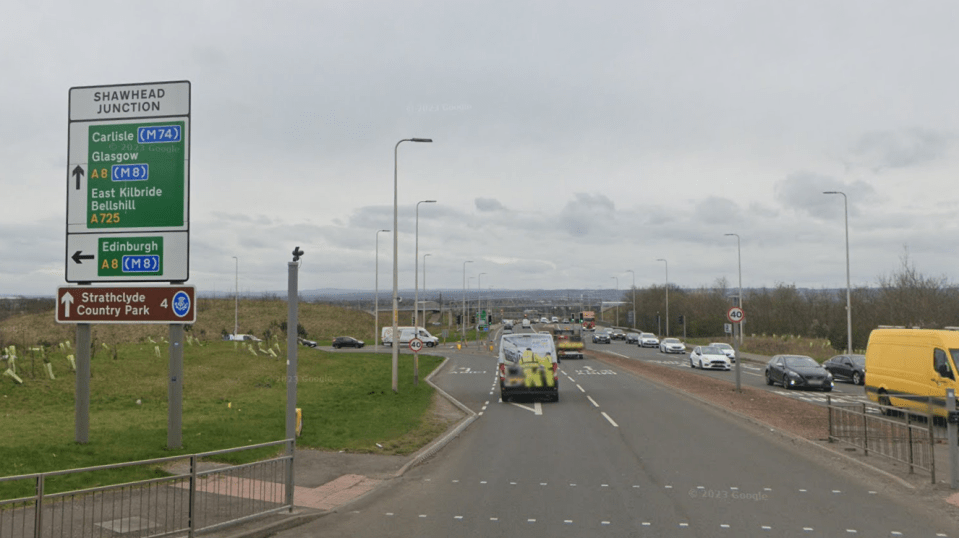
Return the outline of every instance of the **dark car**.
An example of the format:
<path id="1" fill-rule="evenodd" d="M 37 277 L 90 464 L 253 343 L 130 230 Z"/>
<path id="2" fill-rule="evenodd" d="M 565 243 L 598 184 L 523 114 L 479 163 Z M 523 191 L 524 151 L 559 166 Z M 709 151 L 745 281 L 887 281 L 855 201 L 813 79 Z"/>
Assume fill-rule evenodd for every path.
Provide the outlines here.
<path id="1" fill-rule="evenodd" d="M 361 340 L 356 339 L 348 336 L 335 337 L 332 346 L 333 348 L 338 349 L 344 347 L 362 348 L 366 344 Z"/>
<path id="2" fill-rule="evenodd" d="M 827 392 L 833 389 L 833 376 L 811 357 L 799 355 L 775 355 L 767 364 L 765 370 L 766 385 L 781 384 L 785 389 L 804 388 L 811 388 L 820 389 Z"/>
<path id="3" fill-rule="evenodd" d="M 612 339 L 625 340 L 626 336 L 626 333 L 621 329 L 613 329 L 611 333 L 610 334 L 610 338 Z"/>
<path id="4" fill-rule="evenodd" d="M 600 343 L 609 344 L 611 341 L 608 333 L 604 331 L 596 331 L 592 336 L 592 343 Z"/>
<path id="5" fill-rule="evenodd" d="M 836 355 L 823 363 L 823 367 L 833 375 L 835 379 L 841 379 L 850 381 L 854 384 L 863 386 L 865 377 L 865 356 L 856 354 L 848 355 Z"/>
<path id="6" fill-rule="evenodd" d="M 625 334 L 625 343 L 629 344 L 631 343 L 636 344 L 640 344 L 640 333 L 630 332 Z"/>

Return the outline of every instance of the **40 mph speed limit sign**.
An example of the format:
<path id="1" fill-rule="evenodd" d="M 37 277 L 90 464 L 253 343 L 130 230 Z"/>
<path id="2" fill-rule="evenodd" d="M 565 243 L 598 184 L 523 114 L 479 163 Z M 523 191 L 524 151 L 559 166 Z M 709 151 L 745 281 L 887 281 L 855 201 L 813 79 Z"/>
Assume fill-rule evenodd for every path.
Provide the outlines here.
<path id="1" fill-rule="evenodd" d="M 728 310 L 727 315 L 728 320 L 733 323 L 739 323 L 743 321 L 745 317 L 745 314 L 742 308 L 738 307 L 733 307 Z"/>
<path id="2" fill-rule="evenodd" d="M 418 352 L 422 350 L 423 346 L 423 341 L 418 338 L 414 338 L 409 341 L 409 349 L 414 352 Z"/>

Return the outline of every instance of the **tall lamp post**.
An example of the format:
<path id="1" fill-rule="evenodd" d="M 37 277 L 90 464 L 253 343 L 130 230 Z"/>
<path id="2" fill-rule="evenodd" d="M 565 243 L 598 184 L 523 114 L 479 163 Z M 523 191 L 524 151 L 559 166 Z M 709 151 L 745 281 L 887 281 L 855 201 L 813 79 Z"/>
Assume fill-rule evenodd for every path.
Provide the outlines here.
<path id="1" fill-rule="evenodd" d="M 382 232 L 390 232 L 391 230 L 384 229 L 376 231 L 375 268 L 375 300 L 374 298 L 375 305 L 374 310 L 375 314 L 374 343 L 374 353 L 378 348 L 380 335 L 378 325 L 379 318 L 378 313 L 378 235 Z"/>
<path id="2" fill-rule="evenodd" d="M 669 314 L 668 288 L 669 284 L 668 275 L 668 263 L 666 259 L 657 259 L 657 261 L 662 261 L 665 265 L 665 272 L 666 282 L 665 289 L 666 311 L 666 327 L 665 336 L 668 337 L 669 335 L 669 325 L 670 321 Z"/>
<path id="3" fill-rule="evenodd" d="M 423 255 L 424 264 L 423 279 L 424 295 L 426 291 L 426 257 L 431 256 L 430 252 Z M 425 304 L 426 300 L 424 298 L 423 316 L 424 322 L 424 326 L 426 325 Z"/>
<path id="4" fill-rule="evenodd" d="M 398 173 L 398 146 L 403 142 L 431 143 L 433 139 L 423 138 L 411 138 L 398 141 L 394 148 L 394 211 L 393 234 L 393 278 L 392 301 L 392 358 L 392 390 L 398 393 L 398 368 L 399 352 L 398 321 L 398 305 L 399 301 L 398 290 Z"/>
<path id="5" fill-rule="evenodd" d="M 481 294 L 482 289 L 481 286 L 481 277 L 487 273 L 483 272 L 478 274 L 477 297 L 477 326 L 476 341 L 478 346 L 479 338 L 480 312 L 482 307 Z"/>
<path id="6" fill-rule="evenodd" d="M 238 332 L 238 257 L 232 256 L 235 261 L 235 318 L 234 337 L 234 341 Z"/>
<path id="7" fill-rule="evenodd" d="M 616 307 L 616 325 L 618 328 L 619 324 L 619 304 L 617 304 Z M 616 289 L 618 292 L 618 277 L 614 276 L 610 277 L 616 281 Z M 617 303 L 619 303 L 618 299 L 617 298 Z"/>
<path id="8" fill-rule="evenodd" d="M 851 305 L 850 265 L 849 250 L 848 204 L 848 199 L 845 193 L 840 191 L 824 191 L 823 194 L 838 194 L 842 195 L 844 199 L 845 221 L 846 262 L 847 290 L 847 304 L 846 308 L 847 312 L 847 353 L 852 355 L 852 328 Z"/>
<path id="9" fill-rule="evenodd" d="M 418 285 L 419 281 L 418 262 L 419 257 L 418 252 L 418 208 L 421 203 L 436 203 L 436 200 L 426 200 L 417 202 L 416 207 L 415 242 L 415 268 L 414 277 L 415 283 L 414 306 L 414 327 L 417 334 L 419 325 L 418 320 Z"/>
<path id="10" fill-rule="evenodd" d="M 741 240 L 739 235 L 735 233 L 726 233 L 725 236 L 735 236 L 737 239 L 737 250 L 738 272 L 738 307 L 743 308 L 742 284 L 741 273 Z M 741 321 L 735 325 L 738 325 L 739 341 L 741 345 L 743 341 L 742 321 Z"/>
<path id="11" fill-rule="evenodd" d="M 625 272 L 631 273 L 632 277 L 632 301 L 633 303 L 632 308 L 633 316 L 632 327 L 635 331 L 636 327 L 636 321 L 637 315 L 636 311 L 635 294 L 635 274 L 633 270 L 626 270 Z"/>
<path id="12" fill-rule="evenodd" d="M 468 260 L 463 262 L 463 295 L 462 318 L 462 333 L 461 340 L 465 345 L 465 328 L 468 316 L 466 309 L 466 293 L 467 289 L 466 282 L 466 264 L 474 262 L 472 260 Z"/>

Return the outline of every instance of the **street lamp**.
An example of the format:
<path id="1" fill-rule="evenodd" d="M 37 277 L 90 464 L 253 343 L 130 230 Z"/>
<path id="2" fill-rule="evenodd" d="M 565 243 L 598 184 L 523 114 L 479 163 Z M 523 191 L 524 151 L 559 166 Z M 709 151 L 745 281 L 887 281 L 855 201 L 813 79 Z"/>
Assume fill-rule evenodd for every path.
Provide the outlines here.
<path id="1" fill-rule="evenodd" d="M 398 293 L 398 174 L 398 146 L 403 142 L 408 141 L 422 143 L 431 143 L 433 139 L 421 138 L 411 138 L 398 141 L 394 148 L 394 200 L 393 245 L 393 279 L 392 302 L 392 321 L 393 341 L 391 346 L 392 350 L 392 390 L 398 393 L 398 362 L 399 358 L 398 309 L 399 298 Z"/>
<path id="2" fill-rule="evenodd" d="M 467 319 L 466 304 L 466 292 L 467 288 L 466 279 L 466 264 L 474 262 L 472 260 L 468 260 L 463 262 L 463 296 L 462 319 L 462 334 L 461 341 L 465 343 L 465 328 Z"/>
<path id="3" fill-rule="evenodd" d="M 477 327 L 476 340 L 478 345 L 479 339 L 479 335 L 480 315 L 480 311 L 482 306 L 481 297 L 481 277 L 487 273 L 483 272 L 478 274 L 477 297 Z"/>
<path id="4" fill-rule="evenodd" d="M 635 299 L 635 272 L 632 270 L 626 270 L 625 272 L 631 273 L 632 277 L 632 298 L 633 306 L 632 304 L 633 318 L 632 327 L 635 331 L 636 327 L 636 320 L 637 316 Z"/>
<path id="5" fill-rule="evenodd" d="M 735 236 L 737 239 L 737 249 L 738 271 L 739 284 L 738 295 L 738 307 L 743 308 L 742 286 L 741 273 L 741 243 L 740 236 L 735 233 L 726 233 L 725 236 Z M 741 321 L 735 325 L 738 325 L 739 339 L 741 345 L 743 341 L 742 321 Z"/>
<path id="6" fill-rule="evenodd" d="M 740 235 L 733 233 L 726 233 L 725 236 L 735 236 L 737 239 L 737 254 L 739 279 L 738 306 L 742 310 L 741 261 Z M 741 358 L 739 355 L 739 346 L 735 346 L 735 331 L 734 333 L 734 352 L 736 359 L 736 372 L 735 376 L 737 392 L 741 392 Z M 733 325 L 738 325 L 738 329 L 733 330 L 738 331 L 739 335 L 739 345 L 743 345 L 743 330 L 742 325 L 743 321 L 741 318 L 740 321 Z"/>
<path id="7" fill-rule="evenodd" d="M 823 194 L 838 194 L 842 195 L 844 199 L 845 219 L 846 262 L 847 290 L 847 353 L 852 355 L 852 328 L 851 305 L 850 276 L 849 247 L 848 207 L 848 199 L 845 193 L 840 191 L 824 191 Z"/>
<path id="8" fill-rule="evenodd" d="M 236 340 L 236 336 L 238 332 L 238 257 L 232 256 L 235 261 L 235 321 L 234 336 L 234 340 Z"/>
<path id="9" fill-rule="evenodd" d="M 616 325 L 618 328 L 619 324 L 619 304 L 617 304 L 616 307 Z M 618 277 L 614 276 L 610 277 L 616 281 L 616 289 L 618 292 Z M 617 296 L 617 301 L 615 302 L 619 303 L 618 298 Z"/>
<path id="10" fill-rule="evenodd" d="M 378 348 L 379 340 L 380 334 L 379 336 L 378 321 L 379 320 L 378 313 L 378 235 L 382 232 L 391 232 L 385 229 L 376 231 L 375 270 L 375 305 L 374 309 L 375 315 L 374 342 L 374 353 Z"/>
<path id="11" fill-rule="evenodd" d="M 668 263 L 666 259 L 657 259 L 657 261 L 662 261 L 665 265 L 665 270 L 666 284 L 665 289 L 666 311 L 666 327 L 665 336 L 668 337 L 669 335 L 669 325 L 670 321 L 669 314 L 668 289 L 669 282 L 668 277 Z"/>
<path id="12" fill-rule="evenodd" d="M 426 257 L 431 256 L 430 252 L 423 255 L 424 264 L 423 279 L 424 295 L 426 291 Z M 425 298 L 424 301 L 424 306 L 423 310 L 424 326 L 426 325 L 425 304 Z"/>
<path id="13" fill-rule="evenodd" d="M 418 329 L 419 325 L 418 320 L 418 281 L 419 283 L 418 261 L 419 257 L 418 252 L 418 208 L 421 203 L 435 203 L 437 200 L 425 200 L 417 202 L 415 207 L 416 211 L 415 240 L 415 268 L 414 277 L 415 283 L 414 306 L 414 324 L 415 331 L 418 335 Z"/>

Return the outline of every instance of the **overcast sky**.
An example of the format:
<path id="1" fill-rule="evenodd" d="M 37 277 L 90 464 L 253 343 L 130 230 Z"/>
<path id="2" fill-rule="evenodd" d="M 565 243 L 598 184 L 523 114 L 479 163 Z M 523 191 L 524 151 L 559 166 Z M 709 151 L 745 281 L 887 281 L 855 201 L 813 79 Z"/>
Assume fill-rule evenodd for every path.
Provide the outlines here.
<path id="1" fill-rule="evenodd" d="M 852 285 L 871 285 L 899 268 L 904 252 L 921 273 L 959 282 L 958 192 L 959 2 L 882 0 L 537 2 L 211 1 L 118 2 L 10 0 L 0 20 L 0 201 L 0 295 L 52 295 L 64 282 L 69 88 L 81 86 L 180 80 L 191 81 L 190 281 L 201 292 L 233 290 L 237 255 L 241 291 L 284 290 L 293 246 L 305 249 L 299 288 L 374 288 L 376 229 L 393 229 L 393 148 L 400 138 L 429 137 L 433 144 L 400 144 L 398 163 L 400 288 L 413 288 L 415 202 L 436 199 L 419 207 L 419 253 L 427 257 L 427 288 L 462 287 L 464 260 L 468 276 L 482 275 L 482 288 L 615 288 L 643 287 L 666 280 L 684 287 L 711 286 L 719 277 L 737 283 L 737 244 L 727 233 L 740 234 L 743 286 L 845 287 L 846 279 L 843 198 L 821 192 L 834 189 L 848 194 Z M 391 288 L 392 235 L 379 235 L 379 290 Z"/>

